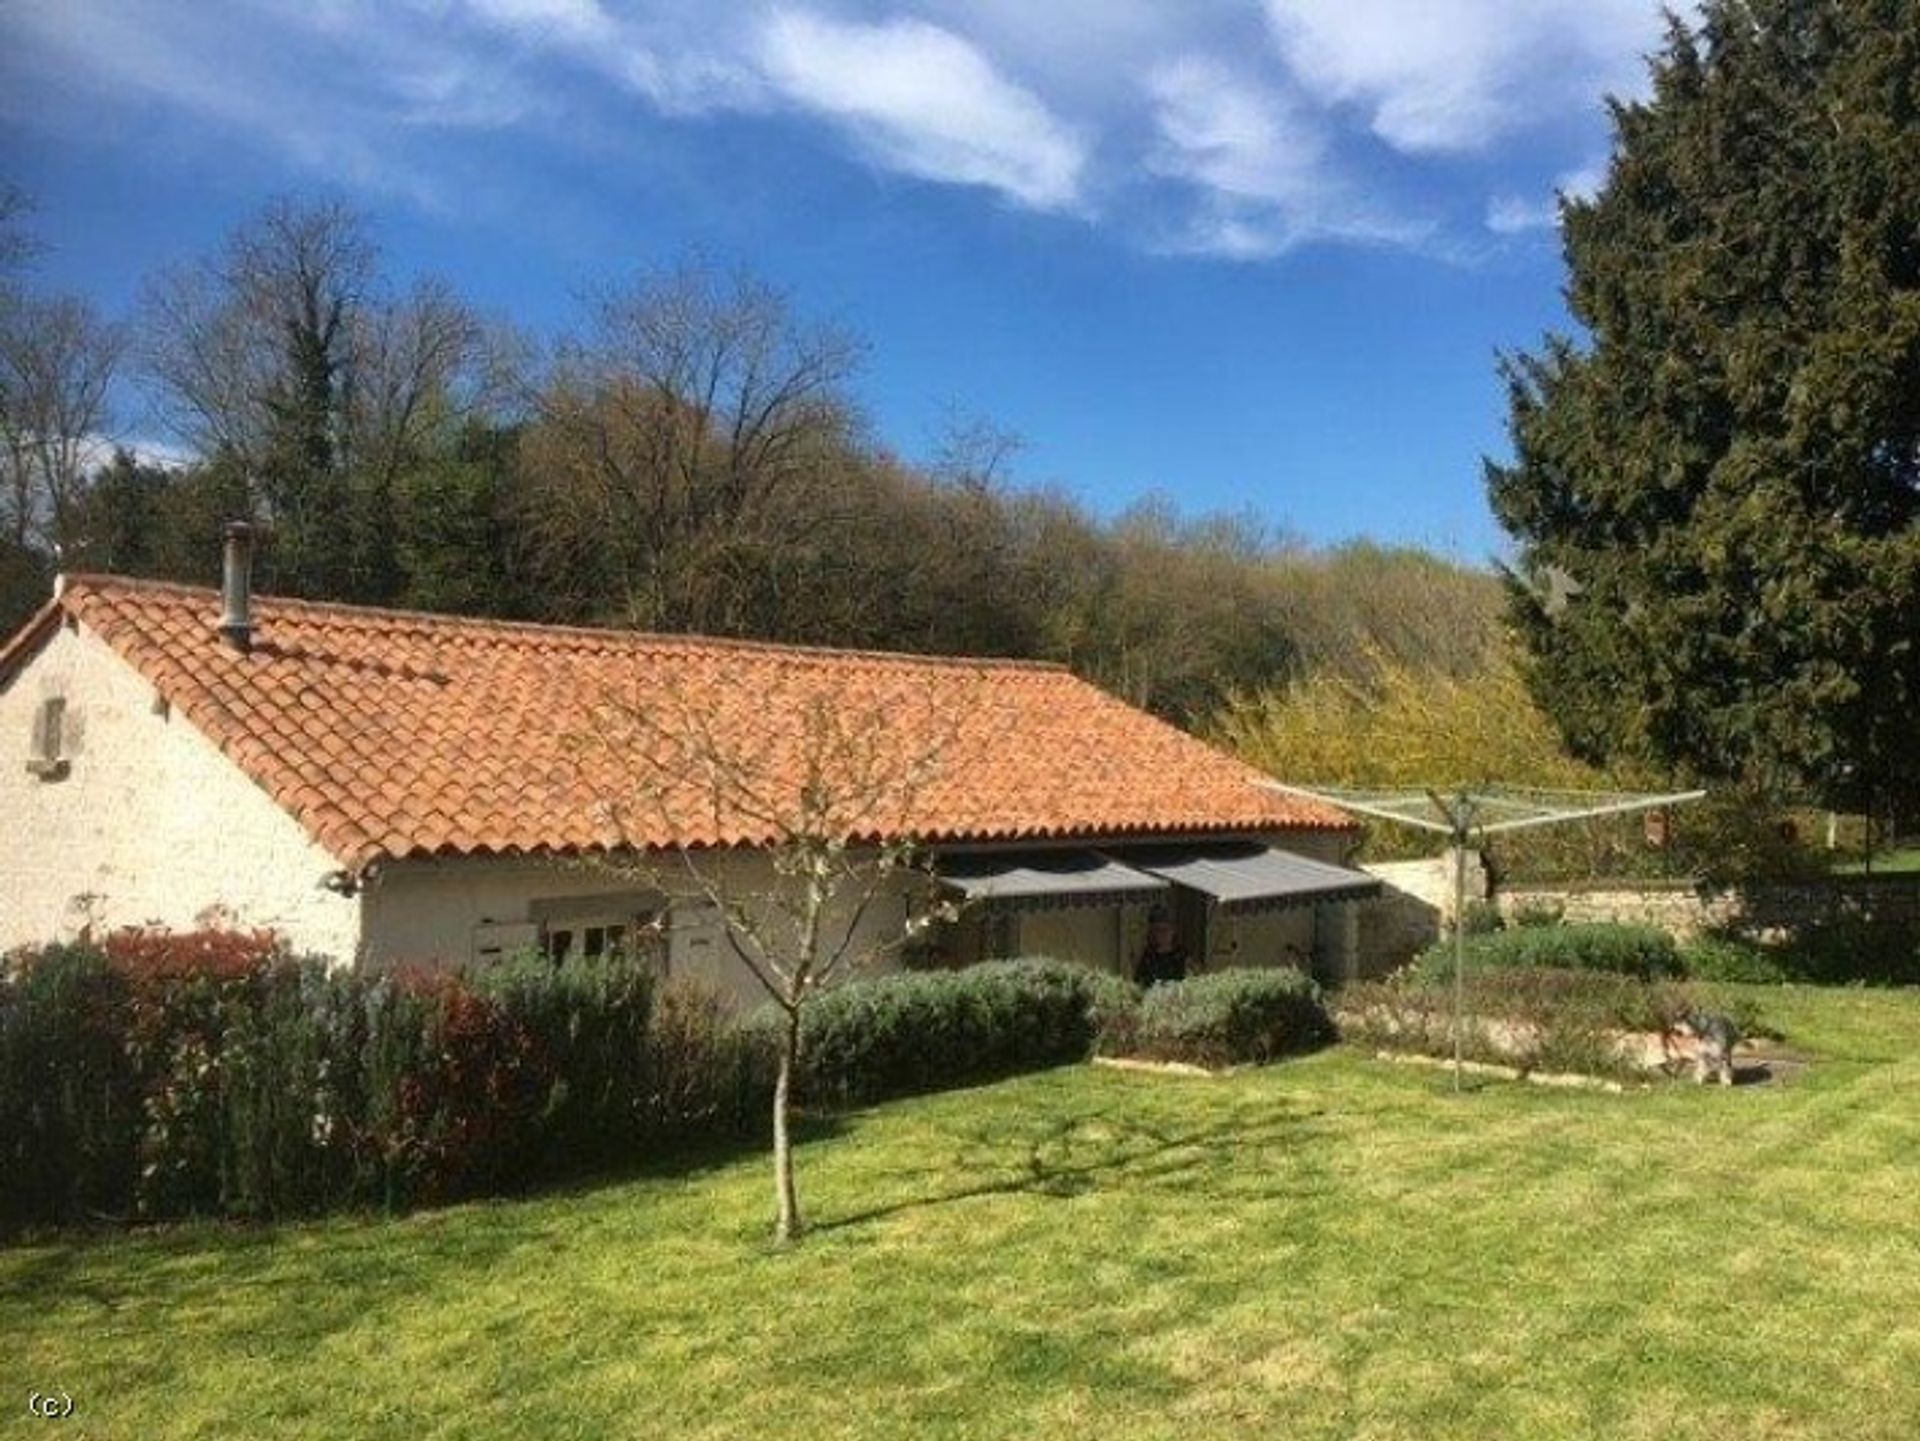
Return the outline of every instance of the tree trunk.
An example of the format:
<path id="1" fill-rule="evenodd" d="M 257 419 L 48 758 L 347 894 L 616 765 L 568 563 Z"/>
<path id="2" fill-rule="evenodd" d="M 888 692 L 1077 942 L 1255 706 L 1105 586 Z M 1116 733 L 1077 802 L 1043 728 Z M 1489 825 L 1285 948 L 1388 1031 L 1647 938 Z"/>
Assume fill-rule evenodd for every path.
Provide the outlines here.
<path id="1" fill-rule="evenodd" d="M 790 1134 L 791 1086 L 798 1059 L 800 1036 L 800 1014 L 797 1008 L 789 1011 L 774 1095 L 774 1157 L 778 1206 L 776 1240 L 784 1245 L 797 1239 L 804 1227 L 799 1208 Z"/>

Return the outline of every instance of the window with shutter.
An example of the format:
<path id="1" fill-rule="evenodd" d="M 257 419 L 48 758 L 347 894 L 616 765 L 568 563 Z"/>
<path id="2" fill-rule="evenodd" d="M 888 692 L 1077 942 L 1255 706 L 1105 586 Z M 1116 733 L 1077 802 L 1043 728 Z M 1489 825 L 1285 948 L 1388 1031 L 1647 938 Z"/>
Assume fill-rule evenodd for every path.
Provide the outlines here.
<path id="1" fill-rule="evenodd" d="M 68 774 L 69 762 L 64 752 L 66 701 L 64 697 L 53 696 L 43 699 L 35 715 L 31 749 L 26 770 L 44 780 L 58 779 Z"/>

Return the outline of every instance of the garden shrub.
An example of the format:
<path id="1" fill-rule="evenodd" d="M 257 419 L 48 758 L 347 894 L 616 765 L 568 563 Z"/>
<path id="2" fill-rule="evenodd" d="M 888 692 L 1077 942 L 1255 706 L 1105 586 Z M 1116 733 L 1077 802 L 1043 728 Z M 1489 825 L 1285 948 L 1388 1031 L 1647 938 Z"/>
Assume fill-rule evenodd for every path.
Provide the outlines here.
<path id="1" fill-rule="evenodd" d="M 680 987 L 657 999 L 644 966 L 624 959 L 508 963 L 472 972 L 364 975 L 293 957 L 259 937 L 136 933 L 102 946 L 49 947 L 8 959 L 0 989 L 0 1232 L 100 1217 L 287 1216 L 353 1205 L 399 1205 L 490 1192 L 680 1144 L 697 1134 L 737 1135 L 762 1124 L 773 1084 L 766 1051 L 711 998 Z"/>
<path id="2" fill-rule="evenodd" d="M 1670 935 L 1654 927 L 1618 923 L 1521 927 L 1469 938 L 1464 952 L 1468 970 L 1525 968 L 1607 972 L 1647 980 L 1680 977 L 1684 972 L 1678 947 Z M 1412 968 L 1427 978 L 1451 977 L 1454 961 L 1453 944 L 1450 939 L 1434 945 L 1416 957 Z"/>
<path id="3" fill-rule="evenodd" d="M 741 1024 L 722 997 L 710 988 L 677 980 L 660 989 L 648 1033 L 647 1082 L 642 1099 L 640 1134 L 648 1145 L 665 1147 L 758 1135 L 768 1128 L 777 1061 L 775 1037 L 759 1025 Z"/>
<path id="4" fill-rule="evenodd" d="M 249 975 L 277 962 L 292 958 L 283 941 L 271 930 L 235 930 L 206 927 L 181 933 L 156 927 L 134 927 L 110 933 L 100 942 L 107 959 L 135 982 L 197 977 L 231 979 Z"/>
<path id="5" fill-rule="evenodd" d="M 1819 984 L 1920 985 L 1920 922 L 1873 919 L 1856 915 L 1839 915 L 1803 928 L 1782 948 L 1781 961 L 1795 978 Z"/>
<path id="6" fill-rule="evenodd" d="M 1472 969 L 1465 976 L 1463 1053 L 1467 1058 L 1514 1066 L 1524 1071 L 1559 1071 L 1601 1075 L 1639 1076 L 1643 1072 L 1617 1051 L 1614 1040 L 1622 1034 L 1667 1031 L 1702 1001 L 1687 987 L 1598 970 L 1563 970 L 1523 967 Z M 1454 995 L 1452 985 L 1415 971 L 1385 982 L 1350 986 L 1341 996 L 1340 1030 L 1345 1040 L 1381 1049 L 1449 1058 L 1453 1052 Z"/>
<path id="7" fill-rule="evenodd" d="M 51 946 L 35 954 L 10 957 L 0 978 L 0 1167 L 0 1232 L 39 1222 L 71 1223 L 127 1212 L 136 1169 L 140 1103 L 138 1079 L 124 1043 L 130 1002 L 127 983 L 96 950 L 81 946 Z"/>
<path id="8" fill-rule="evenodd" d="M 650 1082 L 649 1029 L 655 1003 L 652 973 L 617 956 L 574 958 L 559 968 L 541 954 L 531 952 L 474 968 L 467 977 L 478 994 L 497 1004 L 526 1031 L 528 1056 L 537 1056 L 544 1073 L 537 1120 L 545 1167 L 583 1166 L 629 1153 L 644 1131 Z"/>
<path id="9" fill-rule="evenodd" d="M 1568 1072 L 1642 1080 L 1647 1072 L 1618 1046 L 1621 1036 L 1667 1033 L 1692 1011 L 1727 1013 L 1743 1036 L 1778 1036 L 1750 1003 L 1670 980 L 1646 981 L 1606 971 L 1516 967 L 1471 970 L 1465 975 L 1463 1053 L 1466 1058 L 1512 1066 L 1524 1071 Z M 1340 994 L 1339 1029 L 1346 1041 L 1378 1049 L 1447 1058 L 1453 1053 L 1454 994 L 1451 983 L 1410 970 L 1387 981 L 1350 986 Z"/>
<path id="10" fill-rule="evenodd" d="M 1462 913 L 1464 933 L 1470 937 L 1498 932 L 1506 928 L 1507 921 L 1496 903 L 1482 899 L 1469 900 Z"/>
<path id="11" fill-rule="evenodd" d="M 808 1105 L 846 1105 L 941 1089 L 1083 1059 L 1090 1055 L 1101 1018 L 1124 1008 L 1132 990 L 1125 982 L 1083 966 L 1041 959 L 991 961 L 954 971 L 897 973 L 841 984 L 810 1001 L 803 1012 L 798 1093 Z M 777 1026 L 777 1014 L 761 1013 L 755 1023 L 769 1032 Z"/>
<path id="12" fill-rule="evenodd" d="M 1333 1038 L 1333 1028 L 1316 983 L 1304 973 L 1287 966 L 1267 969 L 1229 969 L 1147 989 L 1130 1024 L 1121 1029 L 1111 1027 L 1101 1040 L 1101 1052 L 1218 1068 L 1241 1064 L 1259 1064 L 1318 1046 Z"/>
<path id="13" fill-rule="evenodd" d="M 1710 933 L 1685 946 L 1682 959 L 1687 976 L 1701 980 L 1757 984 L 1806 983 L 1820 985 L 1920 985 L 1920 923 L 1841 914 L 1807 924 L 1785 939 L 1766 943 L 1734 933 Z"/>
<path id="14" fill-rule="evenodd" d="M 1565 908 L 1564 903 L 1548 898 L 1534 897 L 1521 900 L 1512 908 L 1511 922 L 1514 927 L 1523 929 L 1556 926 L 1564 924 Z"/>
<path id="15" fill-rule="evenodd" d="M 1750 940 L 1732 934 L 1708 933 L 1690 940 L 1681 950 L 1684 973 L 1692 980 L 1726 983 L 1779 984 L 1793 980 L 1793 972 L 1776 951 Z"/>

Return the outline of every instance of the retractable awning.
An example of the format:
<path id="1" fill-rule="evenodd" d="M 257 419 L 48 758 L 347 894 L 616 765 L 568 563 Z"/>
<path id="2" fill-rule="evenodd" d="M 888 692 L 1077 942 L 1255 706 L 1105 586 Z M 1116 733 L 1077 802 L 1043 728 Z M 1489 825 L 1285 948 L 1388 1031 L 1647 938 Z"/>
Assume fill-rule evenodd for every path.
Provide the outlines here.
<path id="1" fill-rule="evenodd" d="M 1368 898 L 1380 892 L 1382 882 L 1368 874 L 1251 842 L 1138 848 L 1119 853 L 1126 864 L 1177 885 L 1202 893 L 1228 909 L 1271 909 Z"/>
<path id="2" fill-rule="evenodd" d="M 933 869 L 943 883 L 962 894 L 971 902 L 1030 909 L 1154 900 L 1168 892 L 1168 882 L 1110 858 L 1084 849 L 1011 853 L 961 853 L 938 856 Z"/>

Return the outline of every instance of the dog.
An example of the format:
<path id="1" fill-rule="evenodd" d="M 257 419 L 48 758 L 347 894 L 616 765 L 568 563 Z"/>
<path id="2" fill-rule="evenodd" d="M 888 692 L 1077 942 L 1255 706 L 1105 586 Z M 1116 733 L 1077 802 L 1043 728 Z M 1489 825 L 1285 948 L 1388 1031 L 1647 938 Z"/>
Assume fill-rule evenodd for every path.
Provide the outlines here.
<path id="1" fill-rule="evenodd" d="M 1716 1078 L 1722 1086 L 1734 1085 L 1733 1051 L 1741 1038 L 1735 1023 L 1725 1015 L 1694 1011 L 1681 1018 L 1674 1029 L 1680 1034 L 1690 1037 L 1694 1041 L 1693 1064 L 1694 1078 L 1700 1085 Z"/>

